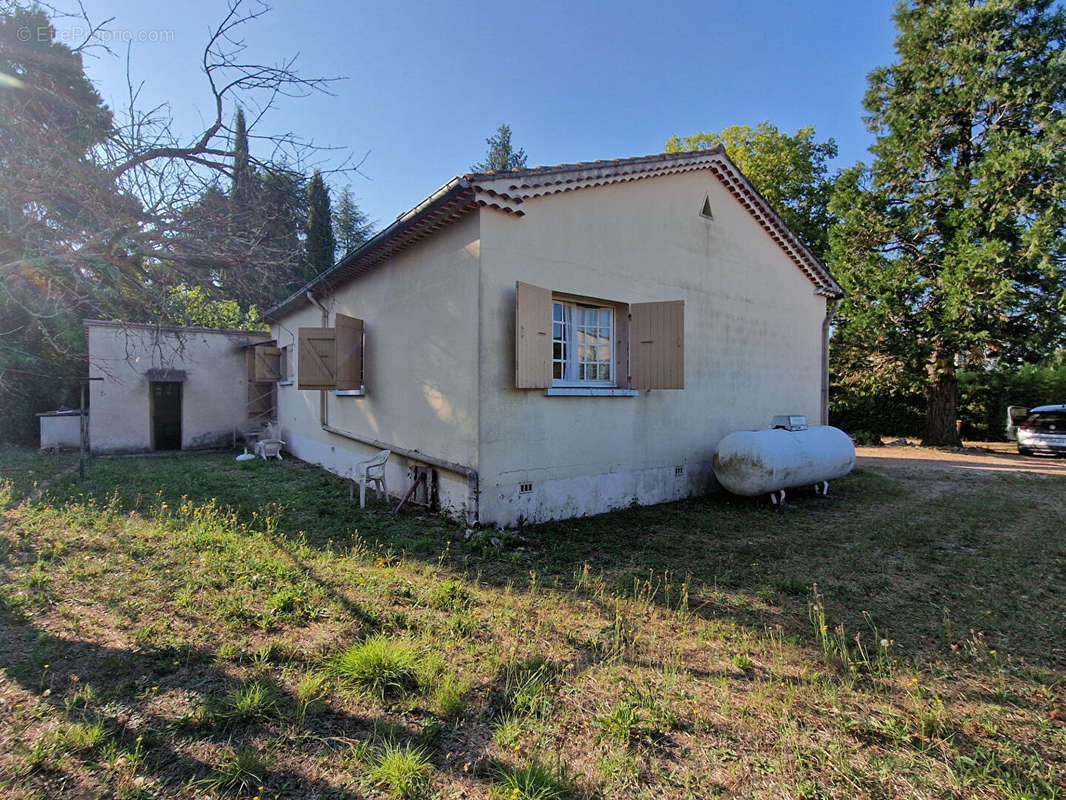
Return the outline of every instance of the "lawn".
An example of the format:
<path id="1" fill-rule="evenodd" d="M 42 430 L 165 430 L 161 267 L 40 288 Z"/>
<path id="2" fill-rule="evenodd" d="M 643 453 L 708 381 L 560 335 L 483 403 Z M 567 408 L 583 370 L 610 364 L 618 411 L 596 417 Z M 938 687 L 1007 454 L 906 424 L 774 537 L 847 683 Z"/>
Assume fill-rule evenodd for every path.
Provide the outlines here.
<path id="1" fill-rule="evenodd" d="M 0 794 L 6 797 L 479 798 L 556 800 L 602 798 L 1066 798 L 1066 480 L 1042 476 L 993 476 L 937 492 L 861 469 L 835 485 L 828 499 L 795 492 L 784 509 L 722 495 L 507 532 L 466 532 L 436 515 L 392 514 L 382 505 L 359 511 L 337 478 L 297 461 L 236 463 L 228 454 L 96 460 L 83 483 L 72 472 L 29 501 L 34 482 L 57 471 L 51 458 L 3 450 L 0 477 Z"/>

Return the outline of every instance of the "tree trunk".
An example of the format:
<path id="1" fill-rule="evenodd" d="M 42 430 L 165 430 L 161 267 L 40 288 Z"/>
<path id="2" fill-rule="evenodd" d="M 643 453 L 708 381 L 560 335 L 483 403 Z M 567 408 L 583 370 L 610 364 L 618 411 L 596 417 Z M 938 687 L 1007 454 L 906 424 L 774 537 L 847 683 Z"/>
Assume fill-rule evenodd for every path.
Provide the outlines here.
<path id="1" fill-rule="evenodd" d="M 927 408 L 925 437 L 922 442 L 922 446 L 961 446 L 957 428 L 957 380 L 953 353 L 938 352 L 934 362 L 928 366 L 931 381 L 927 394 Z"/>

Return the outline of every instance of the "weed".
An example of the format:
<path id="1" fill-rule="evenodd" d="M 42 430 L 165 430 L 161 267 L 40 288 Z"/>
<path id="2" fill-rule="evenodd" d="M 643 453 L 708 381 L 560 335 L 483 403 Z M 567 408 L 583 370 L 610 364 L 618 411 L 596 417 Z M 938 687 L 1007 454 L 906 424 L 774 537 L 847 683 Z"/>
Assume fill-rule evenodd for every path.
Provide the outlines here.
<path id="1" fill-rule="evenodd" d="M 748 654 L 744 652 L 740 652 L 733 655 L 731 659 L 733 666 L 742 671 L 747 672 L 753 669 L 754 663 Z"/>
<path id="2" fill-rule="evenodd" d="M 434 701 L 438 715 L 444 719 L 455 719 L 461 716 L 465 710 L 472 690 L 471 683 L 449 673 L 440 680 L 434 690 Z"/>
<path id="3" fill-rule="evenodd" d="M 300 717 L 302 718 L 310 714 L 320 713 L 325 707 L 326 685 L 326 679 L 324 675 L 312 672 L 304 675 L 296 686 L 295 696 L 300 706 Z"/>
<path id="4" fill-rule="evenodd" d="M 551 704 L 548 688 L 554 674 L 551 664 L 543 658 L 535 657 L 524 662 L 508 664 L 506 669 L 505 696 L 507 706 L 517 714 L 529 716 L 542 716 L 550 710 Z"/>
<path id="5" fill-rule="evenodd" d="M 873 646 L 867 645 L 860 632 L 852 638 L 848 637 L 842 624 L 830 630 L 824 603 L 816 583 L 812 586 L 808 609 L 808 616 L 815 628 L 826 666 L 835 671 L 848 686 L 853 685 L 857 678 L 872 673 L 890 674 L 895 662 L 892 654 L 893 640 L 884 637 L 873 623 L 868 612 L 864 610 L 862 614 L 872 633 Z"/>
<path id="6" fill-rule="evenodd" d="M 268 608 L 271 614 L 284 621 L 288 622 L 305 623 L 315 619 L 318 615 L 318 611 L 311 601 L 309 587 L 305 586 L 300 587 L 290 586 L 282 589 L 271 596 L 268 601 Z"/>
<path id="7" fill-rule="evenodd" d="M 382 700 L 403 695 L 418 688 L 418 672 L 420 661 L 417 651 L 408 642 L 376 635 L 346 649 L 335 655 L 327 666 L 332 674 L 353 687 L 367 692 Z"/>
<path id="8" fill-rule="evenodd" d="M 505 750 L 509 750 L 519 742 L 524 728 L 524 719 L 516 714 L 504 714 L 498 720 L 495 726 L 493 737 L 494 741 Z"/>
<path id="9" fill-rule="evenodd" d="M 270 766 L 270 760 L 267 755 L 251 748 L 242 748 L 229 754 L 213 771 L 210 775 L 195 783 L 212 791 L 221 793 L 234 792 L 246 793 L 263 783 Z"/>
<path id="10" fill-rule="evenodd" d="M 274 690 L 269 685 L 259 681 L 253 681 L 235 688 L 229 693 L 218 716 L 238 720 L 248 721 L 267 718 L 276 710 L 277 702 Z"/>
<path id="11" fill-rule="evenodd" d="M 554 769 L 535 760 L 524 768 L 512 770 L 501 769 L 496 780 L 491 784 L 489 797 L 493 800 L 569 800 L 574 797 L 574 791 L 565 774 L 560 770 Z"/>
<path id="12" fill-rule="evenodd" d="M 433 768 L 425 752 L 421 748 L 413 747 L 409 744 L 401 745 L 387 741 L 367 772 L 367 776 L 373 785 L 386 790 L 390 796 L 399 800 L 407 800 L 421 795 L 428 786 Z"/>
<path id="13" fill-rule="evenodd" d="M 29 591 L 42 594 L 46 592 L 52 579 L 46 564 L 42 561 L 38 560 L 24 578 L 21 584 Z"/>
<path id="14" fill-rule="evenodd" d="M 90 722 L 76 722 L 62 725 L 44 738 L 39 744 L 43 746 L 44 751 L 54 758 L 67 753 L 78 754 L 88 753 L 98 748 L 107 741 L 107 733 L 103 724 L 97 720 Z"/>
<path id="15" fill-rule="evenodd" d="M 596 719 L 601 731 L 597 738 L 597 744 L 606 739 L 611 739 L 629 745 L 637 738 L 641 717 L 637 708 L 631 702 L 624 701 L 617 704 L 608 714 Z"/>
<path id="16" fill-rule="evenodd" d="M 15 501 L 14 485 L 12 481 L 4 479 L 0 481 L 0 512 L 5 511 L 13 506 Z"/>
<path id="17" fill-rule="evenodd" d="M 431 588 L 428 598 L 431 605 L 436 608 L 446 610 L 456 610 L 469 607 L 473 601 L 473 596 L 463 582 L 458 580 L 450 580 L 435 585 Z"/>

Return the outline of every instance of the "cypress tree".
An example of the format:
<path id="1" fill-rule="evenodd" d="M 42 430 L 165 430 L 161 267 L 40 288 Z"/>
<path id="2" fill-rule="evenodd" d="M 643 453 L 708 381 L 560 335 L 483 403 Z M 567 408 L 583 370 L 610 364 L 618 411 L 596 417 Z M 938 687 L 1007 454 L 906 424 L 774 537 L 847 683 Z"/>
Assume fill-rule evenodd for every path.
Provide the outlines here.
<path id="1" fill-rule="evenodd" d="M 332 227 L 332 218 L 329 195 L 329 191 L 319 171 L 315 170 L 308 186 L 308 211 L 305 246 L 309 273 L 316 275 L 332 266 L 334 262 L 336 243 Z"/>

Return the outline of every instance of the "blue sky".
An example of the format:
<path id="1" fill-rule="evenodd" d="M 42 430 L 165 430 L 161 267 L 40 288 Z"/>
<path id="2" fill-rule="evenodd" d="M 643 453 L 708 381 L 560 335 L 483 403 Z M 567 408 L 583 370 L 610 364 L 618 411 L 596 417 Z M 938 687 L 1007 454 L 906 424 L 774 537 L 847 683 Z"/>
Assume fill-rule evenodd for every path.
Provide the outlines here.
<path id="1" fill-rule="evenodd" d="M 272 64 L 299 53 L 299 68 L 304 75 L 348 76 L 332 86 L 333 95 L 282 100 L 265 125 L 367 155 L 362 177 L 346 179 L 361 205 L 381 227 L 484 156 L 486 138 L 504 121 L 535 165 L 660 153 L 668 136 L 770 120 L 786 131 L 813 124 L 820 138 L 834 136 L 840 147 L 839 167 L 864 158 L 871 140 L 862 121 L 862 98 L 870 69 L 893 62 L 891 0 L 712 0 L 672 3 L 627 2 L 407 2 L 383 2 L 280 3 L 246 30 L 250 57 Z M 134 78 L 145 83 L 144 100 L 171 103 L 178 130 L 191 136 L 212 109 L 198 61 L 209 31 L 226 10 L 223 1 L 179 0 L 166 4 L 136 0 L 84 0 L 92 19 L 115 18 L 110 27 L 148 40 L 133 43 L 130 55 Z M 87 61 L 88 71 L 110 105 L 124 104 L 126 45 L 114 45 L 119 58 L 104 55 Z M 73 23 L 59 21 L 60 36 Z"/>

